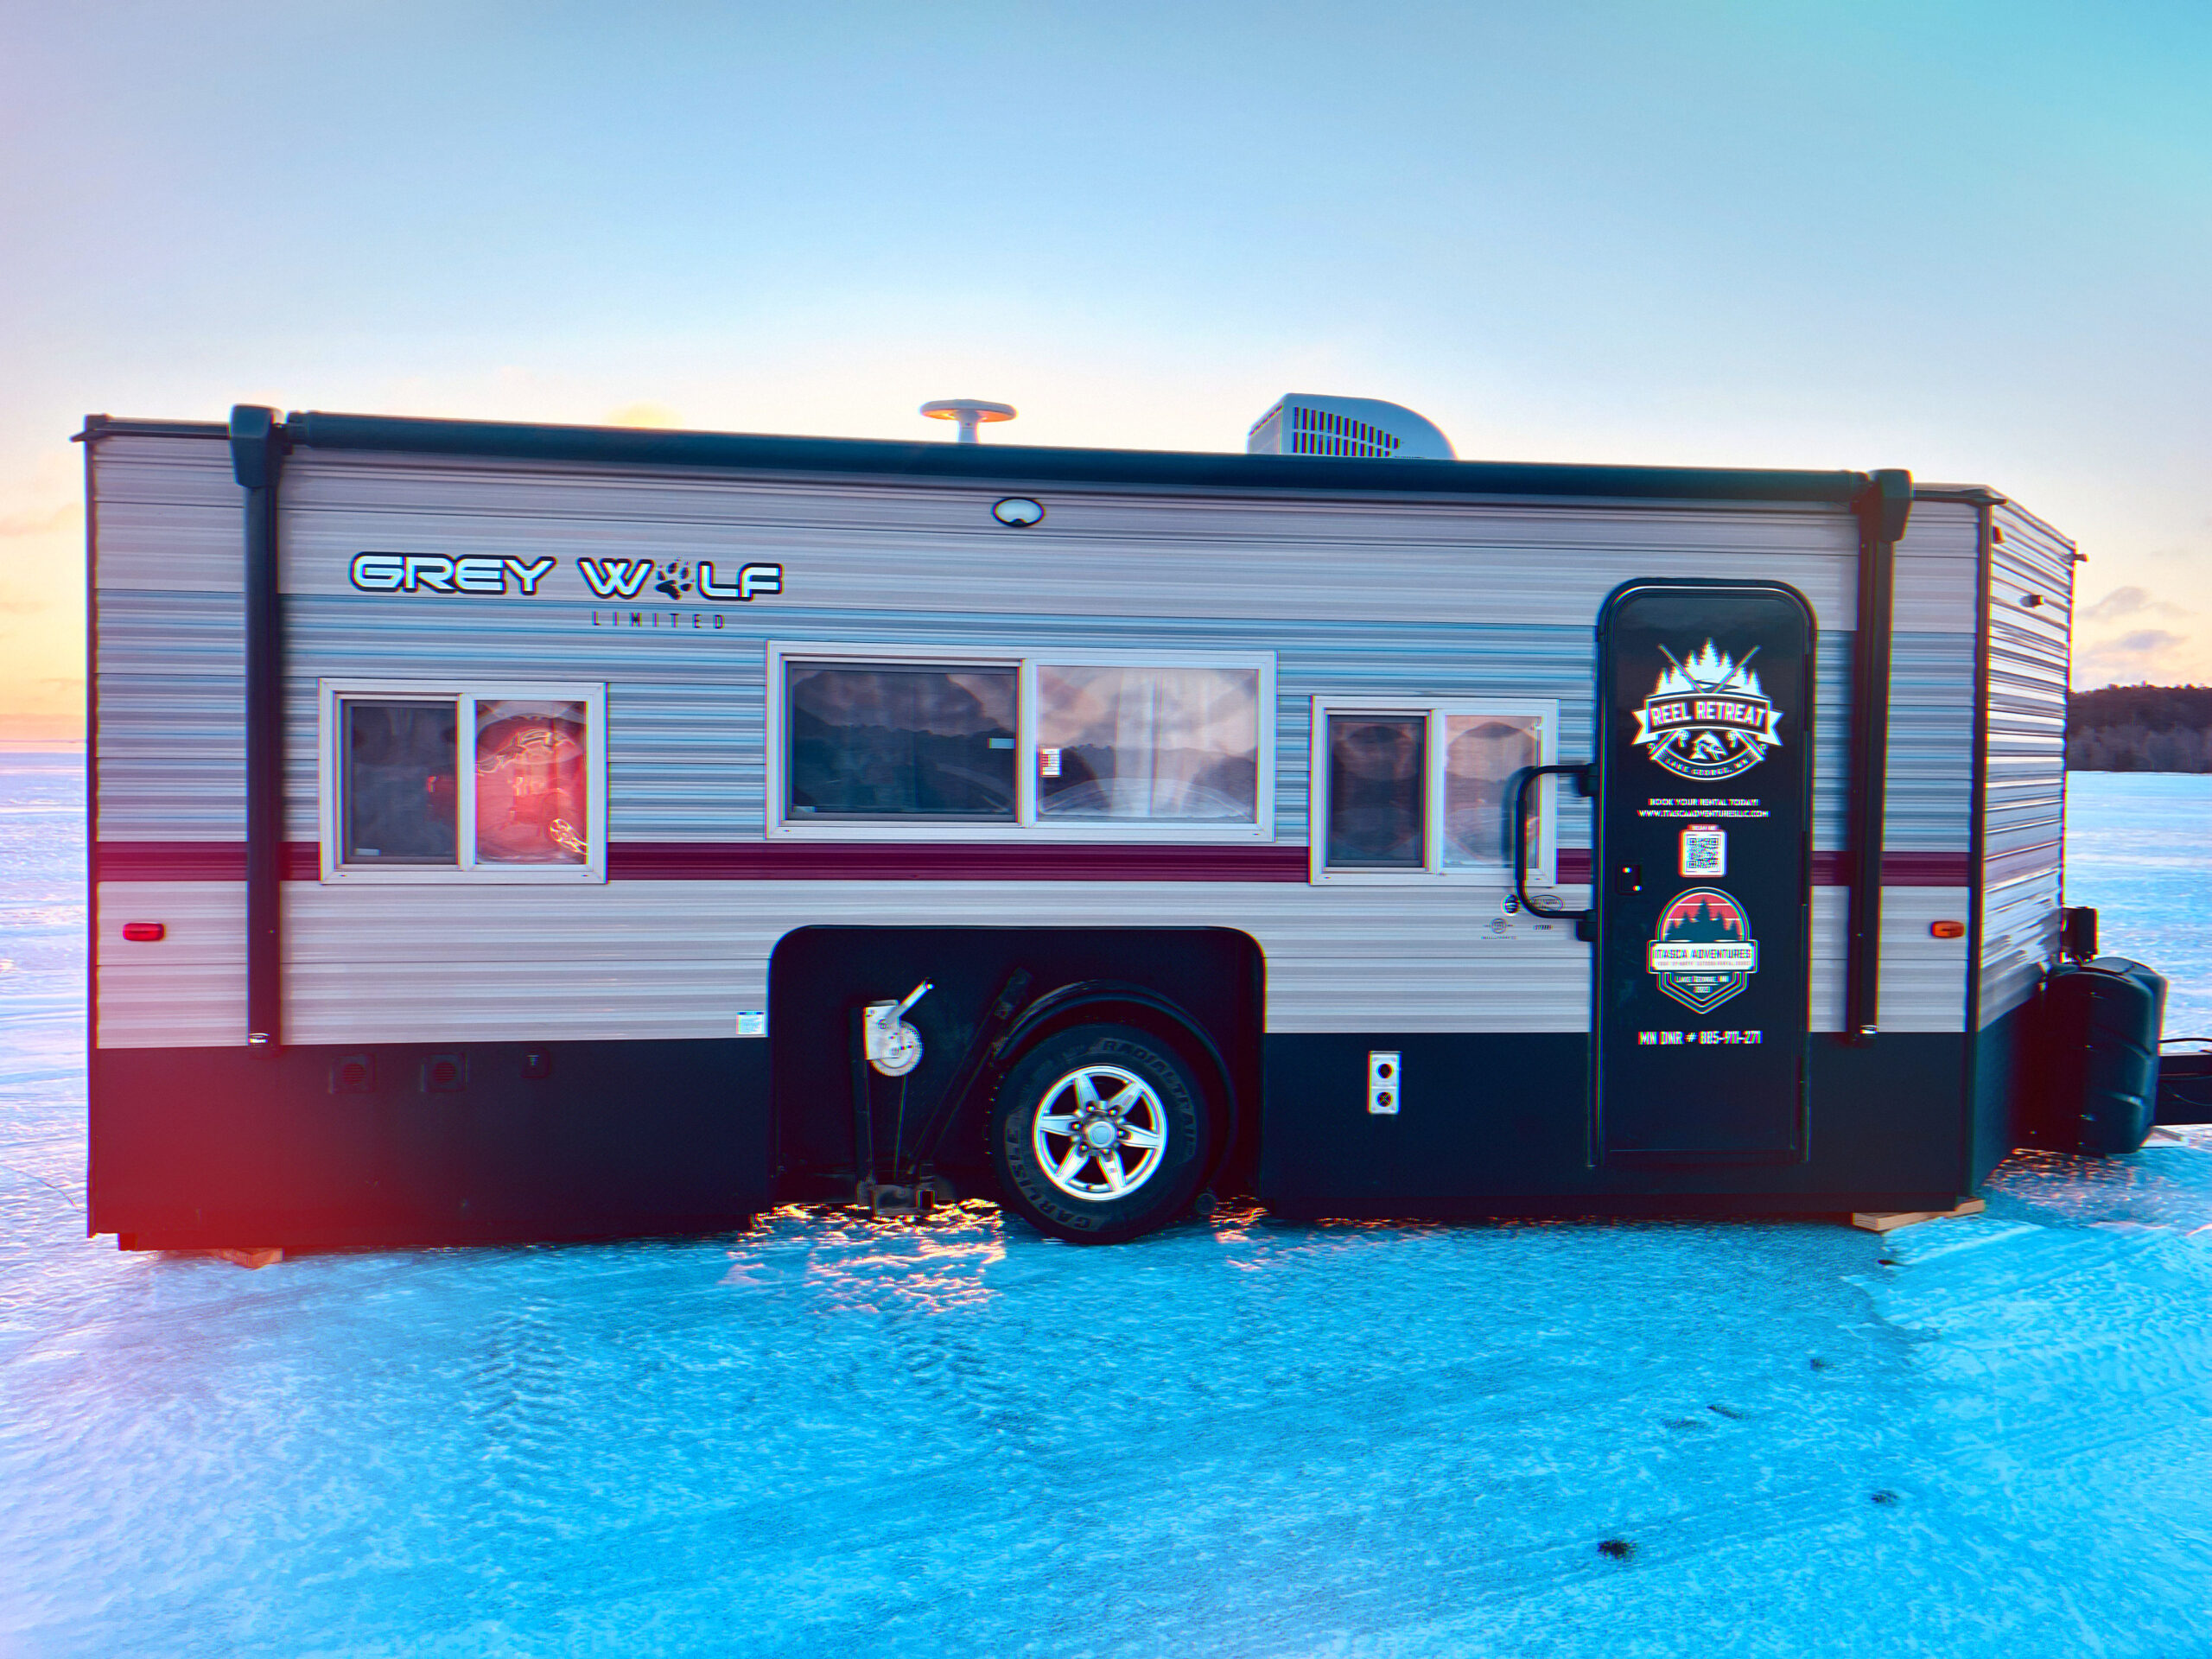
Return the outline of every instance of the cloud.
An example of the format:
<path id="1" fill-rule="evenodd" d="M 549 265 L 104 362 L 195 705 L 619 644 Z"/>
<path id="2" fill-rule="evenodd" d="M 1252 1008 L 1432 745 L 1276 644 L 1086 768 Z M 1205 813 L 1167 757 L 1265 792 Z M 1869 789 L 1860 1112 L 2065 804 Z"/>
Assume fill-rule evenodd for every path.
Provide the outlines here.
<path id="1" fill-rule="evenodd" d="M 2163 652 L 2186 644 L 2187 638 L 2164 630 L 2145 629 L 2129 632 L 2114 640 L 2100 644 L 2096 649 L 2137 654 L 2152 654 Z"/>
<path id="2" fill-rule="evenodd" d="M 2118 588 L 2080 613 L 2081 621 L 2094 623 L 2117 621 L 2126 617 L 2149 613 L 2171 617 L 2190 616 L 2195 613 L 2170 601 L 2155 598 L 2143 588 L 2133 585 Z"/>
<path id="3" fill-rule="evenodd" d="M 2198 666 L 2189 652 L 2190 637 L 2159 628 L 2139 628 L 2107 639 L 2086 643 L 2076 658 L 2075 684 L 2084 688 L 2111 683 L 2171 683 L 2192 680 Z"/>
<path id="4" fill-rule="evenodd" d="M 674 429 L 681 424 L 676 411 L 665 405 L 649 402 L 629 404 L 611 411 L 607 417 L 607 423 L 615 426 L 655 429 Z"/>

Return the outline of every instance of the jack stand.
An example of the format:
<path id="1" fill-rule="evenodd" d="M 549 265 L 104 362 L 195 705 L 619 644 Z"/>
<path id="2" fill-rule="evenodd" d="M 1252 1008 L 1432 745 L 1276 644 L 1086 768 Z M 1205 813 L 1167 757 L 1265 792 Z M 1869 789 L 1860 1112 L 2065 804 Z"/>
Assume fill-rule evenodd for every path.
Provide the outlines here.
<path id="1" fill-rule="evenodd" d="M 925 1178 L 911 1186 L 863 1180 L 855 1185 L 855 1205 L 866 1206 L 873 1217 L 879 1219 L 906 1217 L 926 1217 L 937 1205 L 954 1203 L 956 1196 L 950 1182 L 941 1178 Z"/>

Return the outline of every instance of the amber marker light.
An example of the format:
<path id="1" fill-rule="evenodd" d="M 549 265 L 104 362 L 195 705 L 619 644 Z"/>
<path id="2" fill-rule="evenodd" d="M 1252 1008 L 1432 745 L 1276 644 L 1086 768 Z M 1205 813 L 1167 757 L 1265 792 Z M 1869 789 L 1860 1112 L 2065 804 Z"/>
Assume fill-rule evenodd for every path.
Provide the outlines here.
<path id="1" fill-rule="evenodd" d="M 1961 920 L 1936 920 L 1930 924 L 1929 931 L 1931 936 L 1939 939 L 1957 939 L 1964 937 L 1967 931 L 1967 925 Z"/>

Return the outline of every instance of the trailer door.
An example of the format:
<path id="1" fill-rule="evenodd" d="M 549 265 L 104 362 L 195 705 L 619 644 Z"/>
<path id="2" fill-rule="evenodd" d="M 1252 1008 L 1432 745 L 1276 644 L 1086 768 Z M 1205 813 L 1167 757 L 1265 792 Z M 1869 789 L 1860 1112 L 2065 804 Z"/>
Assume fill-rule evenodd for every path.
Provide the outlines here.
<path id="1" fill-rule="evenodd" d="M 1809 606 L 1782 583 L 1676 581 L 1629 582 L 1609 597 L 1599 626 L 1599 799 L 1595 862 L 1595 1160 L 1609 1166 L 1790 1163 L 1805 1158 L 1814 630 Z"/>

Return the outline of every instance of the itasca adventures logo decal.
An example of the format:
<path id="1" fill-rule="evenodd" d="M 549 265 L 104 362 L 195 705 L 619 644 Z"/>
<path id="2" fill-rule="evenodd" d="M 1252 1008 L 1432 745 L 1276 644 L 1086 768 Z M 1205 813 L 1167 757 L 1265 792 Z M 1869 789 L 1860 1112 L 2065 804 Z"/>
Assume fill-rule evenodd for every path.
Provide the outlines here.
<path id="1" fill-rule="evenodd" d="M 1700 887 L 1681 893 L 1662 913 L 1655 938 L 1648 947 L 1648 967 L 1663 993 L 1697 1013 L 1706 1013 L 1741 993 L 1758 968 L 1758 948 L 1743 909 L 1732 897 L 1717 889 Z"/>
<path id="2" fill-rule="evenodd" d="M 1681 660 L 1661 647 L 1669 664 L 1637 715 L 1638 728 L 1633 741 L 1646 748 L 1652 761 L 1675 775 L 1694 780 L 1713 781 L 1733 778 L 1756 766 L 1782 742 L 1777 729 L 1783 715 L 1770 702 L 1750 664 L 1757 648 L 1738 663 L 1707 640 L 1701 650 Z"/>

